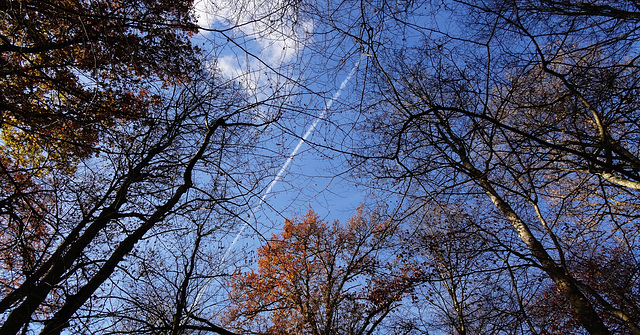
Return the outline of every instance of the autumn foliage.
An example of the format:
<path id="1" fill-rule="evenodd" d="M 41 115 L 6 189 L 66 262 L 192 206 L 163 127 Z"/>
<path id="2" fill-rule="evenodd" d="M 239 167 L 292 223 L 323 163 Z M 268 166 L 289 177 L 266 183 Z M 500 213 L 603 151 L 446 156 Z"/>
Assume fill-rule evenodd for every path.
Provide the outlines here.
<path id="1" fill-rule="evenodd" d="M 150 93 L 150 85 L 169 84 L 183 80 L 185 75 L 197 67 L 196 50 L 186 37 L 196 32 L 191 11 L 192 0 L 172 1 L 142 1 L 120 0 L 113 1 L 77 0 L 44 1 L 32 0 L 2 0 L 0 5 L 0 85 L 2 92 L 0 107 L 0 129 L 3 143 L 2 154 L 20 160 L 27 156 L 38 156 L 68 163 L 77 157 L 85 157 L 93 151 L 102 131 L 118 122 L 140 118 L 155 101 L 156 97 Z"/>
<path id="2" fill-rule="evenodd" d="M 43 191 L 41 187 L 35 184 L 30 175 L 22 171 L 10 174 L 6 171 L 16 167 L 5 157 L 0 156 L 0 189 L 4 197 L 0 201 L 0 224 L 3 228 L 0 232 L 0 265 L 3 274 L 0 278 L 0 291 L 6 293 L 9 288 L 15 286 L 18 280 L 30 275 L 44 256 L 42 252 L 47 246 L 47 241 L 52 231 L 43 222 L 47 212 L 51 209 L 52 200 L 51 195 Z"/>
<path id="3" fill-rule="evenodd" d="M 246 273 L 236 273 L 230 283 L 232 289 L 231 297 L 235 305 L 228 315 L 229 322 L 244 332 L 279 334 L 369 334 L 375 330 L 395 307 L 405 294 L 410 292 L 419 281 L 420 271 L 390 254 L 395 246 L 393 235 L 396 228 L 389 220 L 384 220 L 375 213 L 367 213 L 360 207 L 355 215 L 346 224 L 323 222 L 312 209 L 303 217 L 286 220 L 283 234 L 274 236 L 256 252 L 259 258 L 256 269 Z"/>
<path id="4" fill-rule="evenodd" d="M 0 0 L 0 269 L 0 290 L 4 295 L 13 290 L 22 282 L 37 277 L 35 270 L 50 258 L 50 251 L 59 241 L 60 228 L 50 224 L 52 217 L 61 215 L 56 192 L 60 189 L 61 175 L 73 175 L 80 160 L 110 146 L 105 140 L 107 133 L 132 121 L 149 118 L 150 111 L 160 105 L 157 93 L 160 89 L 188 81 L 187 75 L 199 69 L 198 49 L 188 39 L 197 32 L 191 10 L 193 0 L 61 0 L 51 1 L 29 0 Z"/>

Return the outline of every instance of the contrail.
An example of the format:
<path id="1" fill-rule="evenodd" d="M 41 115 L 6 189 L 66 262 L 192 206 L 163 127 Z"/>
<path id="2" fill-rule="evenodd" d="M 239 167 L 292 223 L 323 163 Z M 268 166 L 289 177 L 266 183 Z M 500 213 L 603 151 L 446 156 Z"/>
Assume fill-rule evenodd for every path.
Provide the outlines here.
<path id="1" fill-rule="evenodd" d="M 326 104 L 322 112 L 316 117 L 314 121 L 309 127 L 274 178 L 271 182 L 258 203 L 252 210 L 250 216 L 244 223 L 232 242 L 227 249 L 220 262 L 215 270 L 217 272 L 229 255 L 242 234 L 257 211 L 264 202 L 265 199 L 271 192 L 292 161 L 294 157 L 307 139 L 312 133 L 320 121 L 326 114 L 333 104 L 339 97 L 346 86 L 354 74 L 362 59 L 362 54 L 358 61 L 353 67 L 347 77 L 344 79 L 339 88 L 332 97 Z M 213 277 L 211 277 L 196 297 L 192 305 L 195 306 L 201 298 L 204 292 L 209 285 Z"/>
<path id="2" fill-rule="evenodd" d="M 226 259 L 241 235 L 256 212 L 261 206 L 266 198 L 271 192 L 273 188 L 277 183 L 292 161 L 294 157 L 307 139 L 312 133 L 320 121 L 331 107 L 333 102 L 337 100 L 348 83 L 354 74 L 361 60 L 361 57 L 341 84 L 338 90 L 334 94 L 332 98 L 328 101 L 320 115 L 318 115 L 314 121 L 309 127 L 304 135 L 300 140 L 270 184 L 257 205 L 253 209 L 249 217 L 245 222 L 225 253 L 220 263 L 222 264 Z"/>

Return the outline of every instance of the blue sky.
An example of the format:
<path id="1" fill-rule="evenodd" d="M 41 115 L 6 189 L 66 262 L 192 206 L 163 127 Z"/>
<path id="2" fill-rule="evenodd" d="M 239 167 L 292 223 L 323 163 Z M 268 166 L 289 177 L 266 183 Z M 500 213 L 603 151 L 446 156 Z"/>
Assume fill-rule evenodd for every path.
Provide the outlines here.
<path id="1" fill-rule="evenodd" d="M 248 226 L 237 228 L 242 232 L 233 248 L 247 248 L 253 251 L 273 233 L 280 233 L 285 218 L 305 214 L 311 206 L 323 219 L 344 221 L 354 214 L 357 206 L 372 199 L 365 187 L 352 179 L 348 173 L 349 167 L 345 157 L 327 148 L 310 144 L 339 133 L 339 123 L 331 122 L 334 117 L 346 118 L 341 107 L 360 80 L 348 77 L 349 73 L 355 74 L 365 64 L 358 58 L 338 58 L 320 68 L 310 66 L 326 56 L 304 46 L 313 39 L 314 23 L 309 20 L 295 23 L 285 19 L 269 26 L 264 25 L 265 20 L 253 21 L 278 6 L 279 1 L 243 2 L 244 8 L 236 7 L 237 3 L 215 0 L 203 0 L 195 3 L 200 26 L 218 30 L 213 32 L 203 30 L 195 37 L 198 44 L 210 53 L 211 65 L 226 77 L 239 83 L 251 99 L 262 101 L 274 96 L 292 94 L 286 103 L 301 111 L 284 115 L 281 121 L 265 129 L 265 148 L 279 153 L 279 162 L 270 168 L 272 177 L 264 181 L 265 185 L 277 182 L 250 200 L 255 214 L 249 214 Z M 225 244 L 231 246 L 235 232 L 225 238 Z M 265 117 L 275 112 L 267 107 L 261 107 Z M 303 87 L 289 83 L 291 79 L 310 85 Z M 291 156 L 297 146 L 299 150 Z M 306 141 L 301 140 L 308 133 Z M 284 167 L 289 157 L 291 161 Z"/>

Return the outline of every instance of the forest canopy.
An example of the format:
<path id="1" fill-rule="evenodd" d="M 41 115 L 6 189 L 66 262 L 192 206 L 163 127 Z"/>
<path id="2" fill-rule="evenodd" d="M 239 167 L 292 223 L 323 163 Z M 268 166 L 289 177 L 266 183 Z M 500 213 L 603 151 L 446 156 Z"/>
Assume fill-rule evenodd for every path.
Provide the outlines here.
<path id="1" fill-rule="evenodd" d="M 633 0 L 530 0 L 316 1 L 0 0 L 0 333 L 5 334 L 549 334 L 640 334 L 640 111 L 640 2 Z"/>

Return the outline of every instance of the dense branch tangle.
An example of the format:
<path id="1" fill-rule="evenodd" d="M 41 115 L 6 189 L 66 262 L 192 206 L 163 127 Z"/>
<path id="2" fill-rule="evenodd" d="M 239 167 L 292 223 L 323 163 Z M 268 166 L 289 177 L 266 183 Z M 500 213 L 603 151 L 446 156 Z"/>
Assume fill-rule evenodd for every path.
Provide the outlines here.
<path id="1" fill-rule="evenodd" d="M 364 146 L 357 153 L 379 163 L 380 169 L 365 167 L 375 175 L 416 184 L 409 195 L 417 198 L 456 201 L 468 201 L 484 194 L 504 223 L 510 225 L 534 260 L 530 263 L 545 272 L 563 296 L 579 324 L 593 334 L 608 334 L 618 326 L 640 334 L 637 301 L 622 303 L 627 293 L 608 291 L 579 267 L 589 258 L 598 257 L 594 251 L 585 251 L 582 245 L 599 242 L 603 250 L 622 250 L 637 263 L 637 228 L 633 223 L 633 211 L 638 202 L 640 121 L 638 94 L 640 74 L 637 64 L 637 3 L 628 0 L 617 5 L 594 1 L 593 6 L 571 1 L 496 1 L 489 5 L 463 1 L 445 1 L 441 15 L 459 19 L 464 28 L 447 30 L 427 23 L 410 27 L 424 36 L 416 48 L 395 47 L 391 42 L 371 41 L 380 80 L 369 96 L 373 102 L 365 117 L 373 122 L 362 127 L 381 145 Z M 606 303 L 605 296 L 618 302 L 617 306 Z M 606 9 L 597 14 L 594 8 Z"/>
<path id="2" fill-rule="evenodd" d="M 114 179 L 104 193 L 93 195 L 94 201 L 82 205 L 83 217 L 66 232 L 60 227 L 58 232 L 64 239 L 27 279 L 1 300 L 2 312 L 9 311 L 2 329 L 2 333 L 16 333 L 22 328 L 28 326 L 34 312 L 43 306 L 48 296 L 55 295 L 76 271 L 90 271 L 91 275 L 75 289 L 66 288 L 74 293 L 67 297 L 55 308 L 53 316 L 46 322 L 42 332 L 48 334 L 58 333 L 68 326 L 69 320 L 78 310 L 114 272 L 117 267 L 149 230 L 166 219 L 188 209 L 189 198 L 186 193 L 192 188 L 194 169 L 213 153 L 220 154 L 219 150 L 231 150 L 224 147 L 217 148 L 211 144 L 213 137 L 226 137 L 223 133 L 239 126 L 232 121 L 238 118 L 239 111 L 225 111 L 212 121 L 206 120 L 208 114 L 215 111 L 207 111 L 200 121 L 206 124 L 190 126 L 202 106 L 198 100 L 196 105 L 181 105 L 180 100 L 176 100 L 178 110 L 167 109 L 166 113 L 167 119 L 148 120 L 148 125 L 133 130 L 147 129 L 141 134 L 130 133 L 136 152 L 110 155 L 114 166 L 113 175 Z M 112 253 L 103 260 L 96 260 L 95 270 L 83 269 L 83 259 L 90 255 L 90 251 L 98 246 L 103 235 L 119 226 L 124 227 L 123 236 L 115 239 Z M 196 151 L 190 154 L 182 151 L 180 142 L 196 140 L 185 137 L 185 130 L 194 127 L 206 130 Z M 164 162 L 177 158 L 177 163 L 168 165 Z M 223 204 L 224 198 L 207 200 Z M 181 164 L 184 155 L 192 156 Z M 204 92 L 202 99 L 209 99 L 209 95 Z M 153 184 L 162 187 L 153 191 Z M 170 183 L 161 186 L 164 179 Z M 78 191 L 91 193 L 91 189 Z M 148 199 L 142 198 L 146 192 Z M 122 133 L 117 136 L 128 136 Z"/>
<path id="3" fill-rule="evenodd" d="M 199 314 L 207 307 L 191 293 L 206 277 L 213 278 L 221 274 L 211 272 L 217 256 L 204 241 L 193 247 L 184 239 L 216 241 L 235 224 L 271 166 L 263 159 L 260 171 L 252 171 L 250 162 L 266 126 L 278 119 L 281 89 L 275 86 L 271 95 L 250 102 L 238 83 L 226 79 L 214 68 L 205 68 L 206 61 L 190 38 L 198 31 L 191 1 L 9 0 L 0 2 L 0 83 L 3 99 L 0 103 L 0 187 L 1 291 L 2 333 L 34 332 L 56 334 L 71 326 L 71 331 L 129 333 L 163 331 L 179 334 L 188 330 L 225 332 L 209 314 Z M 152 320 L 156 311 L 133 298 L 147 287 L 137 279 L 158 280 L 152 285 L 176 284 L 175 293 L 153 296 L 162 302 L 171 301 L 160 325 Z M 186 262 L 182 271 L 150 270 L 149 266 L 173 258 L 176 264 Z M 268 111 L 256 111 L 266 101 L 276 107 Z M 130 307 L 134 316 L 124 315 Z"/>

